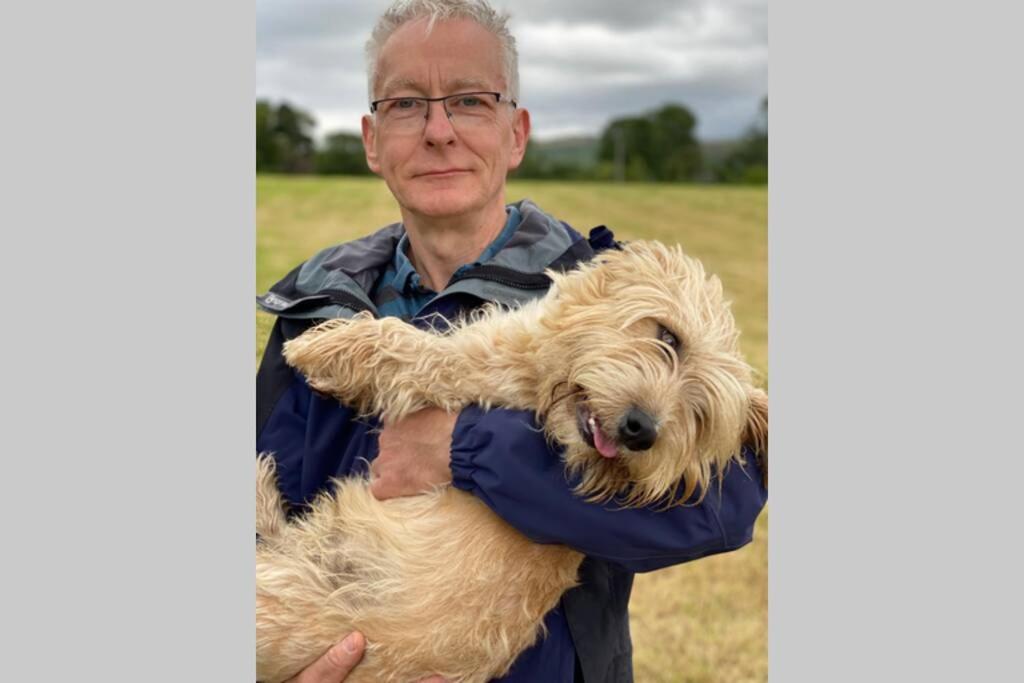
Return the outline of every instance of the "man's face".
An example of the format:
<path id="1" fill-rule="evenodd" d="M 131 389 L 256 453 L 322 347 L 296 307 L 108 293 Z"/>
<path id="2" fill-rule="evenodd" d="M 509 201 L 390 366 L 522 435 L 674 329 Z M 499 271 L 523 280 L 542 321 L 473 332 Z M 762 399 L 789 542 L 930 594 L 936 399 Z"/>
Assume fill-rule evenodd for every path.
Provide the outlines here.
<path id="1" fill-rule="evenodd" d="M 401 27 L 386 41 L 380 53 L 374 99 L 406 96 L 435 97 L 473 91 L 501 92 L 502 97 L 493 126 L 467 128 L 446 116 L 441 102 L 430 103 L 429 118 L 415 131 L 392 129 L 383 117 L 364 116 L 362 123 L 363 137 L 369 168 L 383 177 L 399 204 L 407 211 L 432 217 L 459 216 L 503 204 L 506 174 L 522 161 L 529 129 L 528 112 L 505 103 L 509 94 L 503 71 L 499 39 L 471 20 L 459 19 L 436 23 L 429 35 L 425 33 L 426 21 L 416 20 Z"/>

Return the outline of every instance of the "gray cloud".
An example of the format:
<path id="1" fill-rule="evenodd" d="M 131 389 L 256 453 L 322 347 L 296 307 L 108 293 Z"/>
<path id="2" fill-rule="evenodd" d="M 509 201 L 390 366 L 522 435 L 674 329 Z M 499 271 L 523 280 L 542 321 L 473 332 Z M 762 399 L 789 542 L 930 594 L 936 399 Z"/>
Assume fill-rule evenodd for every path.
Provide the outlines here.
<path id="1" fill-rule="evenodd" d="M 716 79 L 672 80 L 622 85 L 616 88 L 556 87 L 539 92 L 531 100 L 530 110 L 534 121 L 543 120 L 551 131 L 547 134 L 541 133 L 539 137 L 572 134 L 592 134 L 600 131 L 611 119 L 645 113 L 668 103 L 683 103 L 694 112 L 698 120 L 696 134 L 702 139 L 710 140 L 732 137 L 744 131 L 754 120 L 760 101 L 760 95 L 751 96 L 752 91 L 756 92 L 756 86 L 736 75 L 721 74 Z"/>
<path id="2" fill-rule="evenodd" d="M 541 0 L 518 0 L 504 4 L 512 14 L 512 27 L 519 45 L 523 104 L 532 111 L 535 136 L 543 138 L 566 133 L 597 134 L 611 118 L 643 112 L 668 101 L 682 102 L 695 111 L 699 120 L 698 135 L 708 140 L 741 134 L 755 116 L 759 101 L 767 92 L 767 0 L 635 0 L 631 2 L 569 0 L 548 4 Z M 385 0 L 362 1 L 296 0 L 257 0 L 257 96 L 290 101 L 312 111 L 320 123 L 320 133 L 338 129 L 356 130 L 367 103 L 363 46 L 377 17 L 389 3 Z"/>
<path id="3" fill-rule="evenodd" d="M 379 0 L 366 1 L 336 0 L 258 0 L 256 17 L 257 43 L 258 54 L 276 50 L 295 43 L 324 38 L 365 42 L 376 19 L 389 4 Z"/>
<path id="4" fill-rule="evenodd" d="M 555 3 L 548 0 L 515 0 L 506 2 L 498 2 L 494 5 L 509 11 L 516 22 L 541 20 L 571 23 L 575 24 L 588 23 L 629 30 L 657 25 L 667 20 L 678 20 L 696 14 L 711 0 L 635 0 L 631 1 L 585 0 L 559 0 Z"/>

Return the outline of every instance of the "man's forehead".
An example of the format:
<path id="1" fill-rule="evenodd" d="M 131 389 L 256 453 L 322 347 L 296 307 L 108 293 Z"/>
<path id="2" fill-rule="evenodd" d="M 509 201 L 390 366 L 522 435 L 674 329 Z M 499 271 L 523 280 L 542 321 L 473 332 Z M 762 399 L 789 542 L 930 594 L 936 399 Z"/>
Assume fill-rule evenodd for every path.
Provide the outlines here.
<path id="1" fill-rule="evenodd" d="M 375 89 L 379 98 L 389 96 L 400 90 L 412 91 L 426 96 L 469 90 L 500 91 L 504 89 L 505 78 L 500 44 L 497 36 L 470 19 L 461 18 L 441 21 L 432 26 L 422 17 L 399 27 L 384 43 L 378 56 Z"/>
<path id="2" fill-rule="evenodd" d="M 431 88 L 431 79 L 425 76 L 421 77 L 402 75 L 398 75 L 391 77 L 385 77 L 380 91 L 381 97 L 392 93 L 402 91 L 412 91 L 428 95 Z M 442 78 L 440 83 L 442 90 L 446 93 L 474 90 L 491 90 L 499 87 L 498 83 L 481 77 L 473 76 L 454 76 L 450 78 Z"/>

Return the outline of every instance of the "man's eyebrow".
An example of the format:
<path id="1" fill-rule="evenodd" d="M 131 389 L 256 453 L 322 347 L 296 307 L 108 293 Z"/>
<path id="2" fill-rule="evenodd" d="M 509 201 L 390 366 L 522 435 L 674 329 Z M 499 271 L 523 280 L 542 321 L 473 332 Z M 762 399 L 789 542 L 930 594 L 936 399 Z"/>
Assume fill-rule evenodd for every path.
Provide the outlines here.
<path id="1" fill-rule="evenodd" d="M 402 77 L 398 77 L 386 81 L 381 89 L 380 97 L 390 97 L 392 93 L 401 90 L 410 90 L 416 92 L 425 94 L 426 92 L 422 87 L 415 79 Z"/>
<path id="2" fill-rule="evenodd" d="M 491 87 L 485 82 L 481 80 L 472 78 L 458 78 L 448 82 L 448 88 L 453 92 L 472 90 L 487 90 Z"/>
<path id="3" fill-rule="evenodd" d="M 384 82 L 379 98 L 388 98 L 398 91 L 410 91 L 421 94 L 426 95 L 427 91 L 420 82 L 412 78 L 404 77 L 397 77 Z M 446 82 L 445 94 L 451 94 L 470 91 L 488 91 L 493 88 L 484 80 L 473 78 L 456 78 Z"/>

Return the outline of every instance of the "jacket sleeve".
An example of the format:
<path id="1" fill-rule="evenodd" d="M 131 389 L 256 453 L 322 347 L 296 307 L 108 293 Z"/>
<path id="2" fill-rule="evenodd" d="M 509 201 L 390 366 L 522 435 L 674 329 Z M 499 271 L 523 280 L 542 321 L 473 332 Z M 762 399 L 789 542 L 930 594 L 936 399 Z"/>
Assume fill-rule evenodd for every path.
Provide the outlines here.
<path id="1" fill-rule="evenodd" d="M 301 375 L 286 364 L 281 354 L 282 341 L 295 337 L 310 323 L 278 319 L 274 327 L 257 374 L 257 452 L 271 455 L 276 462 L 278 487 L 286 500 L 293 508 L 299 508 L 313 499 L 333 476 L 362 475 L 366 473 L 366 463 L 377 456 L 376 420 L 358 420 L 354 412 L 333 399 L 315 394 Z"/>
<path id="2" fill-rule="evenodd" d="M 486 412 L 472 405 L 460 414 L 453 434 L 451 466 L 454 486 L 477 496 L 503 519 L 537 543 L 562 543 L 593 557 L 617 564 L 633 572 L 644 572 L 739 548 L 752 541 L 754 524 L 768 497 L 756 462 L 750 453 L 745 468 L 734 464 L 727 469 L 721 487 L 712 484 L 702 502 L 692 506 L 677 506 L 664 511 L 647 508 L 622 508 L 612 503 L 603 505 L 586 502 L 572 493 L 574 481 L 567 481 L 559 451 L 550 448 L 532 412 L 497 409 Z"/>

